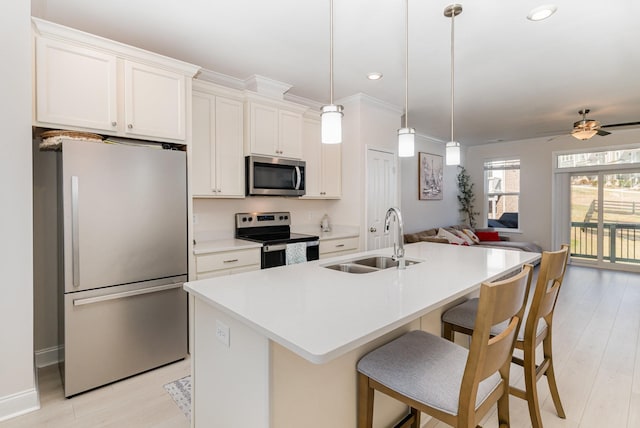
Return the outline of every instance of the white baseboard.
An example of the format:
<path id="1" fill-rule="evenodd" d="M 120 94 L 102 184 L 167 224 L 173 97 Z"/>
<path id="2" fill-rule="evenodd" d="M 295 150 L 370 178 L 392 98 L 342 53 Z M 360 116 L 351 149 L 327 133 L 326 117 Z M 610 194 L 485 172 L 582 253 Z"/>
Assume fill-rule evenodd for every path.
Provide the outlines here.
<path id="1" fill-rule="evenodd" d="M 37 388 L 33 388 L 18 393 L 3 397 L 0 397 L 0 422 L 9 419 L 37 410 L 40 407 L 39 402 Z"/>
<path id="2" fill-rule="evenodd" d="M 35 360 L 36 368 L 40 368 L 59 363 L 59 353 L 61 349 L 61 346 L 53 346 L 55 347 L 46 348 L 35 351 Z"/>

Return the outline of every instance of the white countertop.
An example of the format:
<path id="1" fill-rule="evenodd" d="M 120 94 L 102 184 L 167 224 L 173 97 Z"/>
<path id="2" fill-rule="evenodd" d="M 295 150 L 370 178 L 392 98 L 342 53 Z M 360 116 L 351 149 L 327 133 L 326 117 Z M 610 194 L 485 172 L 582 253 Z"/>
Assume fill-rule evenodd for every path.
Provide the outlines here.
<path id="1" fill-rule="evenodd" d="M 194 247 L 193 251 L 194 255 L 254 248 L 261 248 L 262 244 L 255 242 L 240 239 L 230 238 L 224 239 L 198 240 Z M 357 227 L 347 226 L 334 226 L 330 232 L 322 232 L 319 227 L 307 226 L 292 227 L 292 232 L 319 236 L 319 240 L 347 238 L 359 236 L 359 231 Z"/>
<path id="2" fill-rule="evenodd" d="M 198 242 L 194 246 L 193 252 L 195 255 L 218 252 L 258 248 L 262 247 L 262 244 L 255 242 L 244 240 L 231 238 L 229 239 L 225 239 L 213 240 Z"/>
<path id="3" fill-rule="evenodd" d="M 188 292 L 248 325 L 265 336 L 313 363 L 322 364 L 340 356 L 441 306 L 478 288 L 481 282 L 495 279 L 525 263 L 529 263 L 539 258 L 541 254 L 499 249 L 459 246 L 421 242 L 405 246 L 407 258 L 419 259 L 424 261 L 401 270 L 393 268 L 365 274 L 354 274 L 328 269 L 323 266 L 369 254 L 392 255 L 392 248 L 366 252 L 340 257 L 185 283 L 185 288 Z"/>

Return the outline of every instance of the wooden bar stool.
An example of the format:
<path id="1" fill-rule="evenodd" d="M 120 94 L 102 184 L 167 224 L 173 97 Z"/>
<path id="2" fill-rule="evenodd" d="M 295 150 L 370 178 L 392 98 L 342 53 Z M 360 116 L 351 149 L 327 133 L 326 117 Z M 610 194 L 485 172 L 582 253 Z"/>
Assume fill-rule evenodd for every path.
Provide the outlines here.
<path id="1" fill-rule="evenodd" d="M 559 418 L 566 418 L 560 399 L 554 372 L 552 349 L 552 325 L 554 309 L 566 269 L 569 252 L 569 246 L 563 243 L 561 250 L 553 252 L 543 252 L 538 276 L 531 304 L 527 309 L 524 322 L 520 330 L 514 347 L 523 351 L 524 359 L 512 356 L 512 362 L 522 366 L 524 370 L 525 391 L 511 386 L 509 390 L 512 395 L 527 400 L 533 428 L 543 428 L 539 405 L 537 387 L 537 382 L 542 376 L 546 375 L 554 404 Z M 448 340 L 453 341 L 455 331 L 469 335 L 474 334 L 474 320 L 481 309 L 479 305 L 478 299 L 471 299 L 461 304 L 448 310 L 442 315 L 443 335 Z M 535 355 L 536 349 L 542 342 L 544 357 L 540 364 L 536 366 Z M 494 326 L 491 335 L 499 335 L 506 324 Z"/>
<path id="2" fill-rule="evenodd" d="M 371 428 L 373 420 L 374 390 L 380 391 L 410 406 L 410 413 L 395 426 L 420 428 L 420 412 L 426 413 L 454 427 L 473 428 L 492 407 L 497 402 L 500 426 L 509 426 L 509 367 L 517 333 L 520 328 L 532 275 L 532 266 L 526 265 L 519 274 L 506 280 L 492 283 L 483 283 L 480 291 L 479 310 L 472 342 L 469 350 L 437 336 L 418 330 L 410 332 L 366 354 L 357 364 L 358 376 L 358 428 Z M 490 333 L 491 327 L 504 321 L 508 324 L 499 335 L 492 337 Z"/>

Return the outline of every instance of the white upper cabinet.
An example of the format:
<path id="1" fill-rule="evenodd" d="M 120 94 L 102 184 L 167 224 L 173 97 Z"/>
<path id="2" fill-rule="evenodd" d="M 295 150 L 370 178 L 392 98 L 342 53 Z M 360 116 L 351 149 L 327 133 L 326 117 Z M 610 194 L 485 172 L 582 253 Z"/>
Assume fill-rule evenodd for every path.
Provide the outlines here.
<path id="1" fill-rule="evenodd" d="M 248 110 L 249 130 L 248 134 L 250 147 L 249 152 L 253 154 L 260 154 L 272 156 L 280 156 L 279 143 L 278 120 L 278 110 L 276 107 L 250 102 Z"/>
<path id="2" fill-rule="evenodd" d="M 184 140 L 186 135 L 185 102 L 186 97 L 185 76 L 174 72 L 125 60 L 124 67 L 125 132 L 136 136 L 168 138 L 178 140 Z"/>
<path id="3" fill-rule="evenodd" d="M 36 41 L 36 121 L 46 123 L 61 124 L 104 131 L 113 131 L 117 129 L 117 62 L 115 56 L 93 50 L 39 37 Z"/>
<path id="4" fill-rule="evenodd" d="M 243 105 L 242 101 L 195 90 L 193 96 L 192 178 L 192 192 L 194 197 L 214 197 L 237 198 L 244 197 L 243 117 Z"/>
<path id="5" fill-rule="evenodd" d="M 321 126 L 319 120 L 305 118 L 303 124 L 303 159 L 306 163 L 306 167 L 305 171 L 306 177 L 306 192 L 304 198 L 327 199 L 337 199 L 341 198 L 341 180 L 342 176 L 341 161 L 341 154 L 342 144 L 321 144 Z"/>
<path id="6" fill-rule="evenodd" d="M 285 110 L 279 110 L 279 155 L 294 158 L 302 158 L 302 114 Z"/>
<path id="7" fill-rule="evenodd" d="M 103 134 L 170 142 L 185 142 L 187 138 L 186 126 L 191 94 L 191 79 L 199 67 L 35 18 L 32 18 L 35 32 L 35 91 L 34 125 L 51 128 L 60 128 L 94 132 Z"/>
<path id="8" fill-rule="evenodd" d="M 256 96 L 250 96 L 246 104 L 245 115 L 246 120 L 245 129 L 245 155 L 252 154 L 300 159 L 302 155 L 302 131 L 303 113 L 308 107 L 301 106 L 286 102 L 272 101 L 263 98 L 256 100 Z"/>

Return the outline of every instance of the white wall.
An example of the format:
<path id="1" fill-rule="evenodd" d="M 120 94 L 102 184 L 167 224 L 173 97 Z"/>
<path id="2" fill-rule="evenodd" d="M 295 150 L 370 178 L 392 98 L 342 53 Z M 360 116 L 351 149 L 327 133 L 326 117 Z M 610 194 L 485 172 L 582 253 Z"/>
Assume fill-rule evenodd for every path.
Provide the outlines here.
<path id="1" fill-rule="evenodd" d="M 0 197 L 2 201 L 2 211 L 0 225 L 0 269 L 2 276 L 0 293 L 0 420 L 29 410 L 37 406 L 37 394 L 35 389 L 33 355 L 33 277 L 32 254 L 32 185 L 31 142 L 31 43 L 30 3 L 23 0 L 4 0 L 0 20 L 0 56 L 2 60 L 0 67 L 0 126 L 2 130 L 0 164 Z"/>
<path id="2" fill-rule="evenodd" d="M 483 203 L 483 165 L 486 160 L 494 159 L 517 158 L 521 159 L 520 227 L 522 234 L 510 233 L 511 240 L 536 242 L 546 250 L 552 250 L 552 210 L 553 152 L 581 150 L 589 151 L 599 148 L 606 150 L 619 145 L 640 144 L 640 130 L 629 130 L 617 129 L 610 136 L 602 137 L 597 136 L 587 141 L 579 141 L 569 135 L 557 137 L 550 141 L 549 137 L 468 147 L 466 167 L 475 185 L 477 210 L 481 212 L 479 226 L 486 220 L 486 207 Z"/>
<path id="3" fill-rule="evenodd" d="M 443 226 L 449 226 L 461 223 L 458 207 L 457 196 L 457 180 L 458 166 L 444 166 L 443 200 L 419 200 L 418 193 L 418 165 L 420 152 L 441 155 L 445 159 L 445 147 L 443 143 L 438 142 L 416 134 L 415 156 L 408 158 L 400 158 L 401 180 L 401 203 L 405 225 L 404 233 L 412 233 L 431 228 Z"/>

